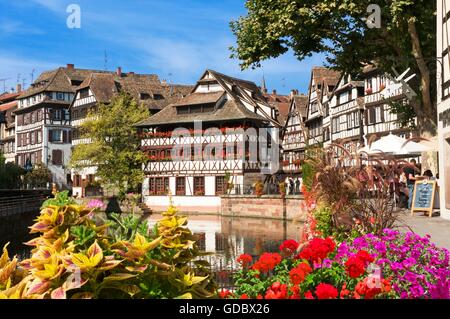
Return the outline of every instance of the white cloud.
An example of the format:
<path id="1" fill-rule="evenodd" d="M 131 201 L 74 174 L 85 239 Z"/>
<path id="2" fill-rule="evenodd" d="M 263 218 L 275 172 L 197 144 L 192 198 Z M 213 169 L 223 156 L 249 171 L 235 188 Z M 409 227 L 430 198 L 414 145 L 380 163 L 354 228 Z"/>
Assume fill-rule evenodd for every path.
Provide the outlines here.
<path id="1" fill-rule="evenodd" d="M 48 9 L 55 12 L 65 12 L 65 8 L 67 4 L 64 3 L 68 1 L 54 0 L 31 0 L 31 1 Z"/>
<path id="2" fill-rule="evenodd" d="M 30 27 L 26 25 L 19 21 L 16 21 L 5 19 L 0 22 L 0 36 L 7 36 L 13 34 L 18 34 L 37 35 L 44 34 L 44 31 L 38 28 L 34 27 Z"/>
<path id="3" fill-rule="evenodd" d="M 0 79 L 6 79 L 6 89 L 14 88 L 18 82 L 20 83 L 24 82 L 27 87 L 31 84 L 31 73 L 33 69 L 35 70 L 34 75 L 34 80 L 38 77 L 41 72 L 59 67 L 54 63 L 26 58 L 18 56 L 12 56 L 4 52 L 0 52 Z M 3 81 L 0 84 L 0 92 L 4 92 Z"/>

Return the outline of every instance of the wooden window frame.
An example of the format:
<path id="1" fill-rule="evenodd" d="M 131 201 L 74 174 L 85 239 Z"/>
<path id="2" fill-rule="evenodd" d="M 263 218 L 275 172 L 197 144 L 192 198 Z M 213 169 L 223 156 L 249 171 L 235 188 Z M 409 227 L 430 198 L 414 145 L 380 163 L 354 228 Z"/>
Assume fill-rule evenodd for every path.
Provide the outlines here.
<path id="1" fill-rule="evenodd" d="M 205 196 L 205 177 L 203 176 L 194 176 L 193 188 L 194 192 L 194 196 Z"/>
<path id="2" fill-rule="evenodd" d="M 186 177 L 177 177 L 175 178 L 176 184 L 176 196 L 185 196 L 186 194 Z"/>

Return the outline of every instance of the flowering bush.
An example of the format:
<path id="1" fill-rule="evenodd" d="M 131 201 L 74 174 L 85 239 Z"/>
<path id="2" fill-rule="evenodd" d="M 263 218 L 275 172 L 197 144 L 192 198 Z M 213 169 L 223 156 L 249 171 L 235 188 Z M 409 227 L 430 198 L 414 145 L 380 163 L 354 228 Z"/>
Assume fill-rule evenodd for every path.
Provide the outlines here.
<path id="1" fill-rule="evenodd" d="M 372 256 L 377 266 L 381 268 L 384 276 L 391 279 L 393 291 L 397 297 L 404 298 L 450 298 L 450 278 L 449 251 L 443 248 L 439 248 L 430 242 L 430 236 L 421 237 L 416 234 L 412 233 L 401 234 L 400 232 L 389 229 L 385 229 L 382 235 L 378 236 L 371 234 L 365 235 L 356 239 L 350 244 L 345 242 L 341 244 L 337 251 L 336 259 L 341 260 L 350 260 L 348 256 L 354 256 L 356 251 L 365 250 Z M 356 262 L 352 267 L 352 273 L 358 272 Z"/>
<path id="2" fill-rule="evenodd" d="M 449 251 L 438 248 L 430 242 L 429 237 L 421 237 L 412 233 L 403 234 L 386 228 L 381 236 L 370 234 L 357 238 L 349 243 L 344 242 L 337 246 L 332 238 L 315 238 L 300 246 L 293 240 L 284 241 L 280 247 L 281 255 L 277 253 L 264 253 L 250 266 L 252 259 L 250 255 L 241 255 L 237 260 L 244 266 L 236 275 L 236 289 L 234 293 L 228 292 L 226 298 L 287 299 L 333 299 L 414 298 L 450 298 L 450 278 Z M 297 249 L 301 250 L 298 254 L 294 253 Z"/>
<path id="3" fill-rule="evenodd" d="M 19 262 L 16 257 L 11 260 L 5 247 L 0 258 L 0 298 L 50 298 L 54 299 L 119 298 L 209 298 L 217 296 L 215 285 L 209 272 L 208 263 L 197 258 L 200 254 L 192 233 L 186 226 L 188 218 L 179 216 L 172 206 L 164 213 L 162 219 L 158 221 L 153 230 L 149 229 L 147 223 L 140 223 L 137 217 L 133 216 L 120 218 L 116 215 L 115 222 L 111 220 L 105 223 L 95 223 L 92 213 L 99 207 L 100 202 L 92 202 L 90 207 L 75 204 L 73 200 L 67 197 L 67 192 L 58 194 L 56 198 L 46 201 L 36 221 L 29 229 L 38 236 L 25 244 L 33 247 L 30 258 Z"/>

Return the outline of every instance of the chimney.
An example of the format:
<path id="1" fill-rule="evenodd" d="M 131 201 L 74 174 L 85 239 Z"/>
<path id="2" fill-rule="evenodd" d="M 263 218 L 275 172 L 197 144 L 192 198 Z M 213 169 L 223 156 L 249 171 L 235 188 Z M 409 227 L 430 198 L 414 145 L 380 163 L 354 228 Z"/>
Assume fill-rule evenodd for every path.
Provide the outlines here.
<path id="1" fill-rule="evenodd" d="M 275 95 L 277 94 L 276 88 L 275 90 L 274 88 L 272 94 Z"/>
<path id="2" fill-rule="evenodd" d="M 66 65 L 67 69 L 72 70 L 74 69 L 74 64 L 67 64 L 67 67 Z"/>
<path id="3" fill-rule="evenodd" d="M 161 82 L 161 84 L 165 85 L 166 83 L 167 85 L 167 81 L 164 79 L 162 79 Z"/>
<path id="4" fill-rule="evenodd" d="M 116 73 L 119 77 L 120 76 L 122 75 L 122 71 L 121 67 L 117 67 Z"/>
<path id="5" fill-rule="evenodd" d="M 21 84 L 17 84 L 16 87 L 16 93 L 21 93 L 22 89 L 22 85 Z"/>

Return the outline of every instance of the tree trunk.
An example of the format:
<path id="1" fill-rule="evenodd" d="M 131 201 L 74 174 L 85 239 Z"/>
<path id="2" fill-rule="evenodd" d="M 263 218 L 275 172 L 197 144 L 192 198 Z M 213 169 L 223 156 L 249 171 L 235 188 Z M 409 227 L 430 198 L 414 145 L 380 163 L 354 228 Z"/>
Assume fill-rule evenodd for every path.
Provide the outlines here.
<path id="1" fill-rule="evenodd" d="M 431 86 L 430 71 L 424 58 L 417 29 L 413 19 L 408 19 L 408 31 L 410 35 L 412 43 L 412 53 L 415 59 L 420 72 L 422 110 L 417 110 L 417 105 L 415 108 L 418 119 L 418 123 L 421 133 L 425 135 L 432 136 L 436 134 L 436 111 L 431 98 Z"/>

